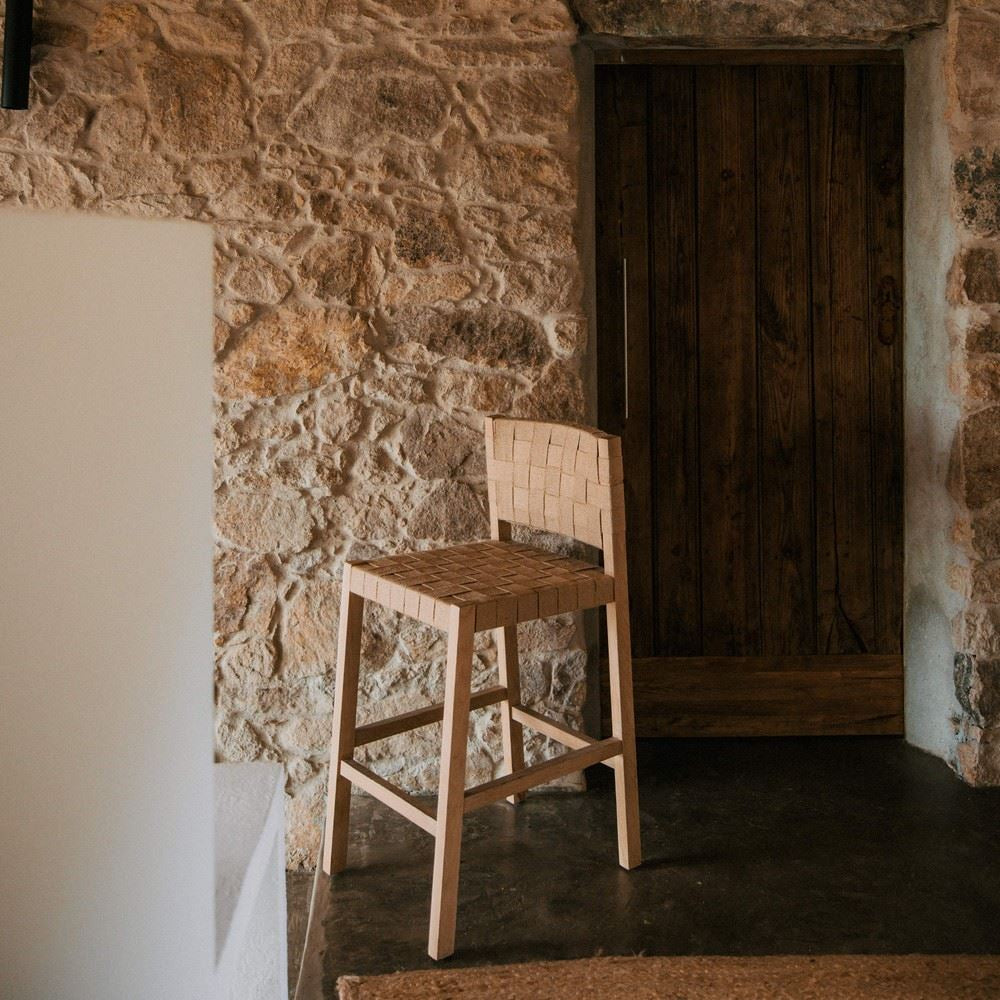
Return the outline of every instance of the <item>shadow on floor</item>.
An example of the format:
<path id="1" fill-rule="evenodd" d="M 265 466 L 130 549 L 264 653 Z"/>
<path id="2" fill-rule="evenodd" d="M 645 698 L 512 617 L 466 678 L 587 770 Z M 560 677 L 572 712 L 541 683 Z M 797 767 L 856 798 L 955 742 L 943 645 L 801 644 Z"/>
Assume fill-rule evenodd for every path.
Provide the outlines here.
<path id="1" fill-rule="evenodd" d="M 456 952 L 449 964 L 472 965 L 583 957 L 601 954 L 988 953 L 1000 951 L 1000 790 L 976 791 L 961 784 L 943 763 L 895 739 L 862 739 L 646 741 L 640 743 L 640 796 L 645 864 L 629 874 L 616 866 L 613 784 L 609 770 L 599 766 L 588 771 L 589 791 L 583 795 L 537 794 L 516 808 L 500 803 L 468 816 L 464 834 Z M 334 997 L 337 976 L 432 967 L 425 951 L 433 844 L 427 835 L 369 797 L 354 799 L 349 870 L 333 879 L 317 879 L 302 1000 Z M 304 907 L 312 876 L 297 876 L 295 907 Z"/>

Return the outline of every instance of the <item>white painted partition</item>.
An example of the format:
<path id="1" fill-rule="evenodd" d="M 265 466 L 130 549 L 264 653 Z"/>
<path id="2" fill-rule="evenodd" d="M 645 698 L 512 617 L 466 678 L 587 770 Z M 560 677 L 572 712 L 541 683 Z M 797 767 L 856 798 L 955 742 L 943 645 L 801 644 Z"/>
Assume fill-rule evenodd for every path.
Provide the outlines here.
<path id="1" fill-rule="evenodd" d="M 284 828 L 284 795 L 285 773 L 282 764 L 265 762 L 215 764 L 215 806 L 216 1000 L 288 1000 L 287 938 Z"/>
<path id="2" fill-rule="evenodd" d="M 0 212 L 0 899 L 0 997 L 24 1000 L 200 1000 L 211 995 L 214 959 L 211 617 L 211 393 L 212 237 L 207 226 Z"/>

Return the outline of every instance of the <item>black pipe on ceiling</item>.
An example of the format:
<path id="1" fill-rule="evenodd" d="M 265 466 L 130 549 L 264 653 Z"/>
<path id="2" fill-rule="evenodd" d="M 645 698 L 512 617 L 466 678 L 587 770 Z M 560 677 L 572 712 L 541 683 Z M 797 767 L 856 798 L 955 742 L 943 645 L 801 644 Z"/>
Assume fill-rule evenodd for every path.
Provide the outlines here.
<path id="1" fill-rule="evenodd" d="M 5 27 L 3 55 L 2 88 L 0 92 L 0 107 L 12 110 L 22 110 L 28 107 L 29 84 L 32 38 L 33 0 L 6 0 L 5 11 Z"/>

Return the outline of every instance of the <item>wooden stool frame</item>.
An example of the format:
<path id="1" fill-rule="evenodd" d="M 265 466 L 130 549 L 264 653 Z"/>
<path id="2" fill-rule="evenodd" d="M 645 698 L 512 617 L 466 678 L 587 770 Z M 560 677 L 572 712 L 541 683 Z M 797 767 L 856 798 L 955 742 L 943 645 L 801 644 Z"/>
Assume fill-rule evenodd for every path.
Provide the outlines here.
<path id="1" fill-rule="evenodd" d="M 515 804 L 528 789 L 601 762 L 613 769 L 615 777 L 619 864 L 629 870 L 641 862 L 626 564 L 623 469 L 620 438 L 575 425 L 488 416 L 485 424 L 491 541 L 345 564 L 342 586 L 328 798 L 322 865 L 328 875 L 345 869 L 352 783 L 363 789 L 435 837 L 428 953 L 438 960 L 454 951 L 462 827 L 464 814 L 504 798 Z M 597 740 L 521 705 L 517 635 L 517 623 L 600 605 L 606 606 L 610 678 L 611 738 Z M 448 638 L 444 702 L 358 727 L 356 723 L 363 607 L 368 599 L 446 630 Z M 353 759 L 356 747 L 442 720 L 443 724 L 440 778 L 436 810 L 388 782 Z M 500 705 L 505 775 L 466 790 L 465 779 L 470 710 Z M 569 536 L 602 549 L 604 568 L 511 542 L 511 527 L 516 522 Z M 470 690 L 474 633 L 494 629 L 498 650 L 499 684 L 477 692 Z M 530 767 L 524 766 L 523 729 L 524 725 L 566 746 L 568 752 Z"/>

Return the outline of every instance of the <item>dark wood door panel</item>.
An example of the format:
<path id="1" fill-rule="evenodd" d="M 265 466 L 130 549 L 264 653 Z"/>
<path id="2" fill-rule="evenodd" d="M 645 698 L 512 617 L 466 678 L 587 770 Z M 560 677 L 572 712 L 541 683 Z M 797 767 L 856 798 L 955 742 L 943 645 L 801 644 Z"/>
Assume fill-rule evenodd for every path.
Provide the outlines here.
<path id="1" fill-rule="evenodd" d="M 673 733 L 899 732 L 901 728 L 902 508 L 902 69 L 862 62 L 731 64 L 707 57 L 704 64 L 601 66 L 597 69 L 598 359 L 599 420 L 608 430 L 622 432 L 629 479 L 627 501 L 639 733 Z"/>

